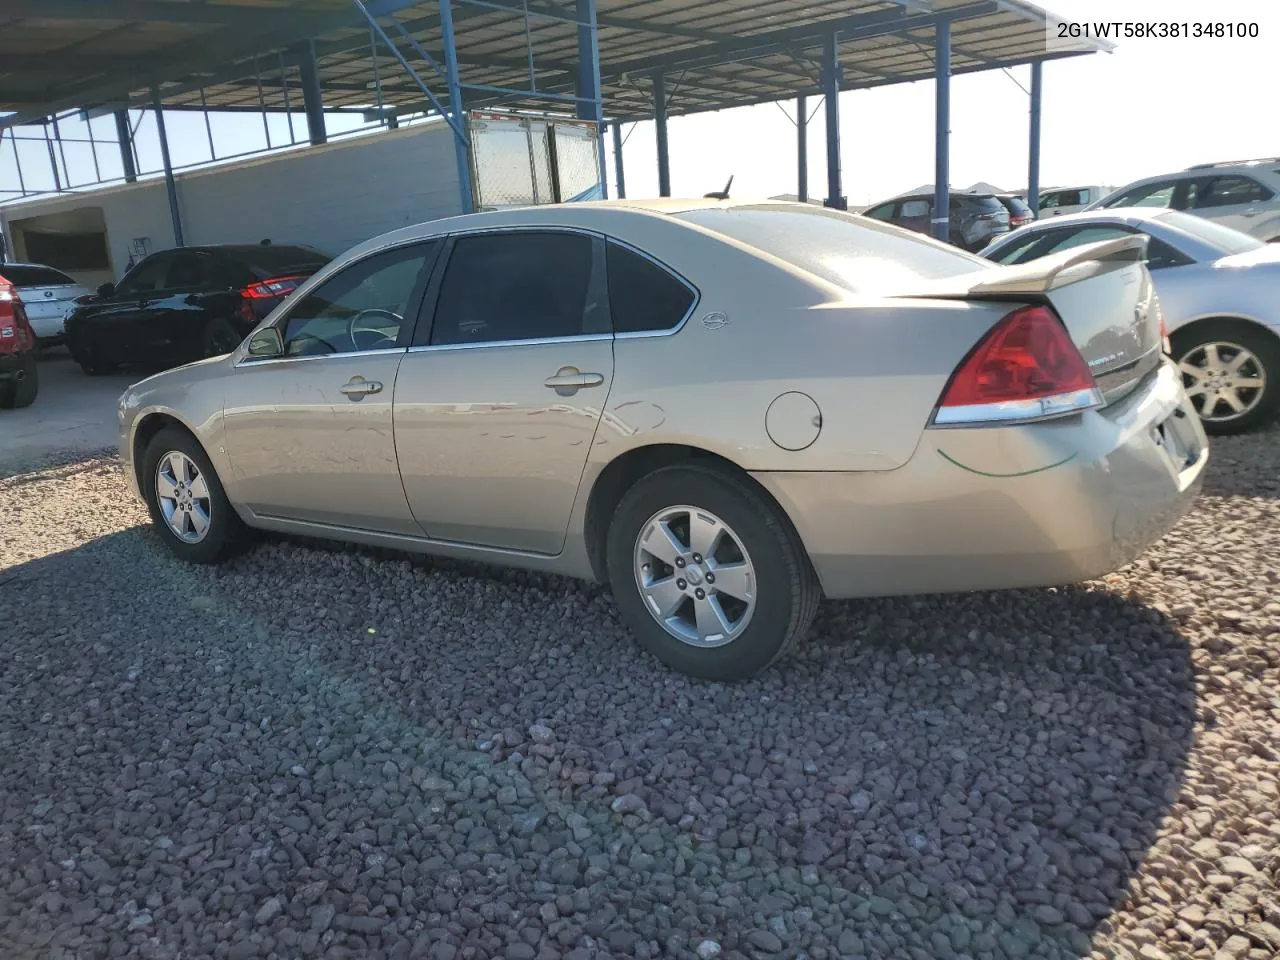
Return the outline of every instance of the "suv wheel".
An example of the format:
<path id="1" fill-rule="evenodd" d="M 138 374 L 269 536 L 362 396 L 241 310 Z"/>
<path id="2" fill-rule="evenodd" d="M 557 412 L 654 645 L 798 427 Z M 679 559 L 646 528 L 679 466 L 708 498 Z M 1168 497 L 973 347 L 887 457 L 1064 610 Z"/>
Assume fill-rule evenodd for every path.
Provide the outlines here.
<path id="1" fill-rule="evenodd" d="M 700 466 L 674 466 L 657 470 L 637 482 L 621 499 L 609 527 L 607 549 L 609 577 L 619 610 L 640 644 L 673 669 L 702 679 L 728 681 L 752 677 L 784 655 L 809 628 L 821 595 L 817 581 L 799 540 L 779 511 L 747 483 L 721 470 Z"/>
<path id="2" fill-rule="evenodd" d="M 145 498 L 153 523 L 162 539 L 175 555 L 189 562 L 207 564 L 218 563 L 232 555 L 245 542 L 247 529 L 231 505 L 207 456 L 197 441 L 185 431 L 172 427 L 161 430 L 148 444 L 142 462 L 141 478 Z"/>

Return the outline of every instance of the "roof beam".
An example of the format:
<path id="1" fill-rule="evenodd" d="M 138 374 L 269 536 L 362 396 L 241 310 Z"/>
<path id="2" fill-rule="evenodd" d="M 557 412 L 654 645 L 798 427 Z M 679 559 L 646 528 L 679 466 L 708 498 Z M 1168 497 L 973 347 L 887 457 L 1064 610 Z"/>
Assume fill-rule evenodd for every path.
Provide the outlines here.
<path id="1" fill-rule="evenodd" d="M 269 26 L 279 26 L 306 18 L 309 12 L 294 8 L 253 6 L 221 3 L 167 2 L 160 0 L 5 0 L 4 13 L 7 18 L 76 21 L 166 22 L 175 24 L 234 25 L 242 29 L 254 29 Z"/>

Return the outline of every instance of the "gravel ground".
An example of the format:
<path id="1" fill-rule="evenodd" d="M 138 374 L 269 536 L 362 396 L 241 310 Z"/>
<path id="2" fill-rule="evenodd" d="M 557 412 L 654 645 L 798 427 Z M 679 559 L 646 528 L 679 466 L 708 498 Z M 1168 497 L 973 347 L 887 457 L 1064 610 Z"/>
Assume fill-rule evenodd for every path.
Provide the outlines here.
<path id="1" fill-rule="evenodd" d="M 1145 558 L 1103 582 L 1065 589 L 825 605 L 809 644 L 766 678 L 734 686 L 698 684 L 667 672 L 633 647 L 600 589 L 551 578 L 272 540 L 220 570 L 192 569 L 170 559 L 130 500 L 115 461 L 100 459 L 0 480 L 0 958 L 34 957 L 811 957 L 1190 957 L 1274 960 L 1280 940 L 1280 429 L 1219 443 L 1203 504 Z"/>

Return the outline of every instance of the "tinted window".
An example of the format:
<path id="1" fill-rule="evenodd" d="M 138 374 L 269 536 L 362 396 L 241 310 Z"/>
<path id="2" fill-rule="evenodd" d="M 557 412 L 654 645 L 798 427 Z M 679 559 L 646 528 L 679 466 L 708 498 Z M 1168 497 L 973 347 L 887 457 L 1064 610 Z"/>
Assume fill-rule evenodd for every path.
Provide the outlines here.
<path id="1" fill-rule="evenodd" d="M 204 255 L 192 253 L 176 253 L 171 258 L 164 283 L 165 288 L 174 290 L 197 289 L 207 285 L 209 278 L 209 258 Z"/>
<path id="2" fill-rule="evenodd" d="M 1199 196 L 1195 205 L 1200 208 L 1252 203 L 1268 200 L 1272 195 L 1271 191 L 1253 179 L 1241 176 L 1224 176 L 1215 178 L 1209 182 Z"/>
<path id="3" fill-rule="evenodd" d="M 681 322 L 695 301 L 695 295 L 688 285 L 652 260 L 611 241 L 607 246 L 606 262 L 610 312 L 614 331 L 620 333 L 669 330 Z"/>
<path id="4" fill-rule="evenodd" d="M 1032 212 L 1030 207 L 1021 199 L 1016 197 L 1006 197 L 1002 201 L 1012 215 L 1019 217 L 1025 217 L 1030 216 Z"/>
<path id="5" fill-rule="evenodd" d="M 319 252 L 310 248 L 301 246 L 281 246 L 269 245 L 249 249 L 243 253 L 237 251 L 234 258 L 244 263 L 262 278 L 302 274 L 309 275 L 316 272 L 329 262 L 330 258 Z"/>
<path id="6" fill-rule="evenodd" d="M 1034 251 L 1038 257 L 1097 242 L 1133 235 L 1132 231 L 1116 226 L 1106 225 L 1072 228 L 1052 232 L 1052 240 Z"/>
<path id="7" fill-rule="evenodd" d="M 607 332 L 604 305 L 596 293 L 598 286 L 594 240 L 586 235 L 564 232 L 517 232 L 467 236 L 457 239 L 442 281 L 431 336 L 431 344 L 448 345 L 563 337 Z"/>
<path id="8" fill-rule="evenodd" d="M 407 312 L 414 304 L 416 290 L 433 262 L 438 243 L 432 242 L 401 247 L 366 258 L 342 270 L 316 288 L 290 311 L 283 332 L 286 356 L 306 356 L 390 348 L 396 345 Z"/>
<path id="9" fill-rule="evenodd" d="M 31 265 L 0 264 L 0 274 L 16 287 L 20 289 L 31 287 L 38 287 L 75 284 L 74 280 L 65 274 L 50 267 Z"/>
<path id="10" fill-rule="evenodd" d="M 1148 207 L 1169 207 L 1172 202 L 1176 183 L 1166 181 L 1147 185 L 1128 191 L 1105 205 L 1109 207 L 1125 207 L 1129 206 Z"/>
<path id="11" fill-rule="evenodd" d="M 1006 209 L 999 199 L 993 196 L 974 197 L 970 196 L 962 196 L 957 198 L 952 198 L 953 209 L 958 205 L 967 212 L 1007 214 Z"/>
<path id="12" fill-rule="evenodd" d="M 1018 238 L 1004 245 L 998 252 L 991 255 L 990 259 L 998 263 L 1005 264 L 1020 263 L 1032 258 L 1029 254 L 1033 246 L 1045 243 L 1048 239 L 1045 231 L 1042 231 L 1016 234 Z"/>
<path id="13" fill-rule="evenodd" d="M 917 199 L 904 201 L 901 205 L 900 217 L 913 219 L 924 217 L 928 217 L 930 212 L 930 202 L 926 200 Z"/>
<path id="14" fill-rule="evenodd" d="M 1070 206 L 1083 205 L 1087 203 L 1087 198 L 1082 195 L 1082 191 L 1076 190 L 1066 190 L 1062 191 L 1052 191 L 1041 196 L 1039 203 L 1040 209 L 1049 209 L 1064 206 Z"/>
<path id="15" fill-rule="evenodd" d="M 137 264 L 121 281 L 118 287 L 118 293 L 133 295 L 149 293 L 163 289 L 167 281 L 168 267 L 173 255 L 166 252 L 148 257 Z"/>
<path id="16" fill-rule="evenodd" d="M 895 203 L 889 202 L 864 211 L 863 215 L 869 217 L 881 220 L 892 220 Z"/>
<path id="17" fill-rule="evenodd" d="M 745 205 L 725 208 L 705 208 L 686 211 L 676 216 L 753 246 L 851 292 L 886 293 L 907 288 L 919 280 L 938 279 L 990 268 L 990 263 L 951 247 L 922 239 L 871 219 L 823 208 L 794 205 L 761 206 Z"/>

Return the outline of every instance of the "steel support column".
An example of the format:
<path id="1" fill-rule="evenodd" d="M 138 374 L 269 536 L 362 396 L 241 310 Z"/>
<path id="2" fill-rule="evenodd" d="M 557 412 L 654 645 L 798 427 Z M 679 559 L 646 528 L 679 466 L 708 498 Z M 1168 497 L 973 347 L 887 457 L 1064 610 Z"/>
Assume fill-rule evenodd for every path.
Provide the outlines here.
<path id="1" fill-rule="evenodd" d="M 662 198 L 671 196 L 667 122 L 667 101 L 664 74 L 658 73 L 653 76 L 653 93 L 658 162 L 659 194 Z"/>
<path id="2" fill-rule="evenodd" d="M 162 161 L 171 216 L 175 247 L 184 247 L 184 242 L 181 218 L 175 180 L 173 172 L 161 99 L 158 87 L 152 87 L 152 97 Z"/>
<path id="3" fill-rule="evenodd" d="M 625 184 L 625 177 L 623 153 L 623 139 L 621 129 L 621 124 L 617 121 L 613 121 L 612 127 L 617 195 L 619 199 L 625 199 L 626 195 Z"/>
<path id="4" fill-rule="evenodd" d="M 470 150 L 468 142 L 456 45 L 452 0 L 440 0 L 440 21 L 446 68 L 446 77 L 450 100 L 450 111 L 453 125 L 456 159 L 461 203 L 464 214 L 474 211 Z"/>
<path id="5" fill-rule="evenodd" d="M 807 107 L 807 97 L 801 94 L 797 99 L 797 114 L 796 118 L 797 134 L 797 195 L 800 202 L 808 202 L 808 192 Z"/>
<path id="6" fill-rule="evenodd" d="M 590 102 L 579 101 L 577 107 L 578 118 L 593 120 L 597 129 L 597 148 L 602 199 L 608 197 L 607 176 L 607 160 L 605 154 L 603 99 L 598 43 L 596 0 L 577 0 L 576 8 L 578 41 L 578 96 Z"/>
<path id="7" fill-rule="evenodd" d="M 935 191 L 932 231 L 934 237 L 945 242 L 950 238 L 949 207 L 949 138 L 951 62 L 951 21 L 944 19 L 937 23 L 935 38 L 936 90 Z"/>
<path id="8" fill-rule="evenodd" d="M 1042 69 L 1042 61 L 1035 61 L 1031 65 L 1029 152 L 1029 158 L 1027 192 L 1026 200 L 1033 213 L 1038 217 L 1039 207 L 1041 128 Z"/>
<path id="9" fill-rule="evenodd" d="M 825 102 L 827 150 L 828 195 L 824 202 L 825 207 L 847 210 L 847 199 L 842 192 L 841 170 L 839 97 L 841 76 L 838 48 L 838 35 L 832 31 L 824 40 L 822 67 L 822 80 Z"/>
<path id="10" fill-rule="evenodd" d="M 300 84 L 302 90 L 309 137 L 311 145 L 321 145 L 327 141 L 327 136 L 323 106 L 323 96 L 316 63 L 314 41 L 307 41 L 295 48 L 298 57 Z"/>

